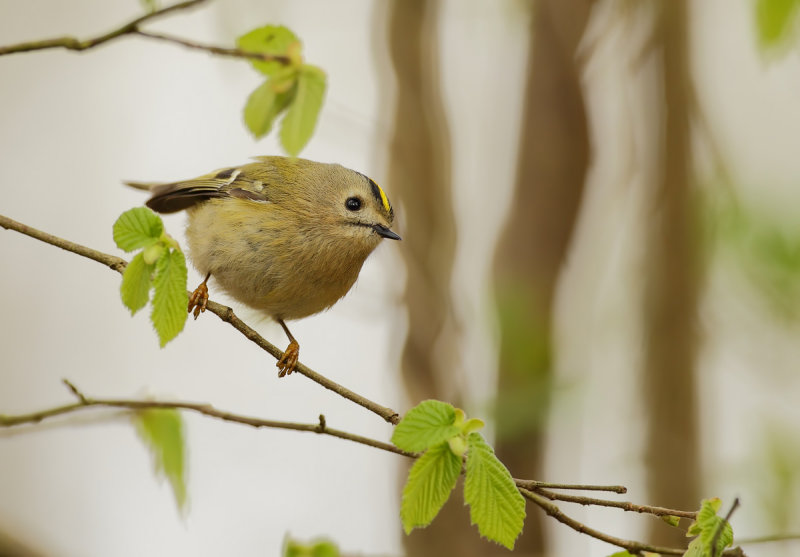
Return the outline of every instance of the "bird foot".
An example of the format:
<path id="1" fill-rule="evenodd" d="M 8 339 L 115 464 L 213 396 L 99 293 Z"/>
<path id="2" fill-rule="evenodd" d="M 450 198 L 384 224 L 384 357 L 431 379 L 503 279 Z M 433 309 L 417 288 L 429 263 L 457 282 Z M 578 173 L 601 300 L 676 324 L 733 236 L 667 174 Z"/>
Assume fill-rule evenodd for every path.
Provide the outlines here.
<path id="1" fill-rule="evenodd" d="M 193 313 L 195 319 L 197 319 L 200 313 L 205 311 L 209 297 L 206 281 L 204 280 L 193 292 L 189 299 L 188 308 L 188 312 Z"/>
<path id="2" fill-rule="evenodd" d="M 296 340 L 292 339 L 289 345 L 280 359 L 276 364 L 280 371 L 279 372 L 278 377 L 283 377 L 292 373 L 297 365 L 299 356 L 299 344 Z"/>

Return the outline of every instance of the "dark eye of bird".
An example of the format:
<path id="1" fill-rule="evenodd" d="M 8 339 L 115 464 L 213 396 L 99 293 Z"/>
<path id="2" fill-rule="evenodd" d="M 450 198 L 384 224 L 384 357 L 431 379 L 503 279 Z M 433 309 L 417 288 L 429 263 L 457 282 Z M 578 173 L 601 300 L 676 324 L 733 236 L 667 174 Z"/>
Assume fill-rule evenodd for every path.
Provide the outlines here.
<path id="1" fill-rule="evenodd" d="M 360 210 L 362 206 L 362 202 L 360 198 L 356 197 L 351 197 L 346 200 L 345 205 L 348 210 L 352 211 L 356 211 Z"/>

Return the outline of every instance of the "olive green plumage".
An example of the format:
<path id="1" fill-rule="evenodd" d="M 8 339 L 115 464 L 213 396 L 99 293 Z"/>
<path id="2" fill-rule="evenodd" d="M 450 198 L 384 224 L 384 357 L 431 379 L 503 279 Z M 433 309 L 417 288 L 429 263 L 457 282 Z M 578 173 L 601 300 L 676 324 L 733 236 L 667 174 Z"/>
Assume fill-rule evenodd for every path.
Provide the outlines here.
<path id="1" fill-rule="evenodd" d="M 384 191 L 366 176 L 338 165 L 281 157 L 259 157 L 256 162 L 237 167 L 225 168 L 194 179 L 158 185 L 131 183 L 134 187 L 148 189 L 153 194 L 146 204 L 155 211 L 165 213 L 188 210 L 187 238 L 190 258 L 200 273 L 214 277 L 221 288 L 235 299 L 276 319 L 293 340 L 283 321 L 305 317 L 330 307 L 350 290 L 368 256 L 384 238 L 400 239 L 390 228 L 395 216 Z"/>

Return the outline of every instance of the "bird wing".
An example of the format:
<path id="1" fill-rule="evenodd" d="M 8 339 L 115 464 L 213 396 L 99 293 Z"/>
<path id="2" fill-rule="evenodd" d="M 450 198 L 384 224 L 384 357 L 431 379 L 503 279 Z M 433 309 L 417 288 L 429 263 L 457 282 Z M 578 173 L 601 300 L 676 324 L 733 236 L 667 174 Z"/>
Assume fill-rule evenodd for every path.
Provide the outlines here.
<path id="1" fill-rule="evenodd" d="M 232 197 L 247 199 L 258 202 L 268 202 L 266 188 L 262 182 L 248 175 L 246 167 L 235 167 L 220 169 L 203 176 L 188 180 L 161 184 L 146 184 L 134 182 L 126 182 L 128 186 L 148 190 L 153 194 L 145 204 L 155 211 L 161 213 L 172 213 L 183 210 L 210 199 Z"/>

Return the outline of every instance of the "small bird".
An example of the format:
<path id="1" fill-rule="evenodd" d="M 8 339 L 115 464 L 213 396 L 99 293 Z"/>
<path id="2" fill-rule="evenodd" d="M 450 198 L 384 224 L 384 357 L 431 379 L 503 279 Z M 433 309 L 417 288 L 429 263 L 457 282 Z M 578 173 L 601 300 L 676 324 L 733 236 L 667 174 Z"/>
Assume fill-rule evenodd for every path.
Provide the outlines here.
<path id="1" fill-rule="evenodd" d="M 295 158 L 264 156 L 249 164 L 221 169 L 190 180 L 158 184 L 125 182 L 132 187 L 148 190 L 152 195 L 145 205 L 158 213 L 169 213 L 187 209 L 188 219 L 186 234 L 191 262 L 205 278 L 190 297 L 188 310 L 197 318 L 207 307 L 209 278 L 213 276 L 220 287 L 236 300 L 271 317 L 281 325 L 290 342 L 277 364 L 280 378 L 293 372 L 299 357 L 299 345 L 284 321 L 306 317 L 329 308 L 347 293 L 355 282 L 365 260 L 384 238 L 400 241 L 401 237 L 390 229 L 394 219 L 394 211 L 384 191 L 370 178 L 342 166 Z"/>

